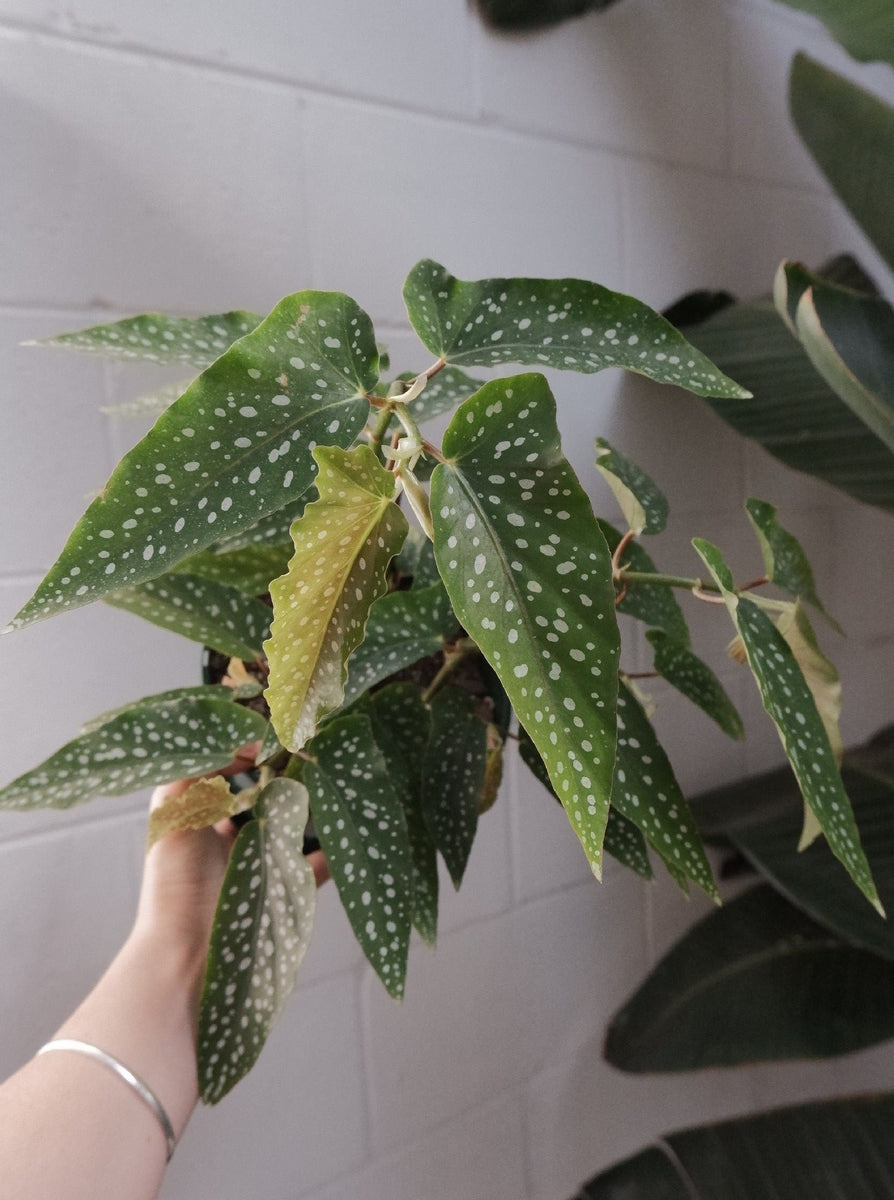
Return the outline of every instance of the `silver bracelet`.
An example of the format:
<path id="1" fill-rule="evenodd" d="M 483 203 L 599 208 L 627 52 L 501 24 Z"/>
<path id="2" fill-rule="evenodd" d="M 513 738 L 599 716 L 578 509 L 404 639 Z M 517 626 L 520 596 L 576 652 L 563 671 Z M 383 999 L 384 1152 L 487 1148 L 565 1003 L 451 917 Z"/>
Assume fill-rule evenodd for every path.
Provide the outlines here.
<path id="1" fill-rule="evenodd" d="M 69 1038 L 62 1038 L 48 1042 L 37 1051 L 37 1056 L 54 1051 L 73 1051 L 84 1055 L 107 1067 L 127 1083 L 153 1112 L 162 1128 L 167 1144 L 167 1161 L 170 1161 L 176 1146 L 176 1138 L 172 1125 L 162 1104 L 147 1084 L 116 1058 L 92 1044 Z"/>

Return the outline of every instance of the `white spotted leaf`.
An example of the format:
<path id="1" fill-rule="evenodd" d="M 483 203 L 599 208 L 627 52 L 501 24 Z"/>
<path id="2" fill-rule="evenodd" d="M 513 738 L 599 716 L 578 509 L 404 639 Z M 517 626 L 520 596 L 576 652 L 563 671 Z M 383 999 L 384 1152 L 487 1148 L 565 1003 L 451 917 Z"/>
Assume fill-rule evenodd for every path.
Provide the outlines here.
<path id="1" fill-rule="evenodd" d="M 514 363 L 592 373 L 610 367 L 623 367 L 662 382 L 682 386 L 700 395 L 743 397 L 749 394 L 720 372 L 666 320 L 640 301 L 593 283 L 576 279 L 491 279 L 469 282 L 458 280 L 437 263 L 424 259 L 413 268 L 404 286 L 404 297 L 411 323 L 426 348 L 453 364 L 493 366 Z"/>
<path id="2" fill-rule="evenodd" d="M 667 500 L 649 476 L 625 456 L 616 450 L 604 439 L 599 437 L 595 439 L 596 451 L 596 466 L 609 485 L 615 497 L 631 531 L 637 535 L 659 533 L 665 528 L 669 510 Z"/>
<path id="3" fill-rule="evenodd" d="M 275 615 L 265 650 L 271 667 L 266 695 L 278 738 L 290 750 L 296 753 L 313 734 L 319 719 L 343 704 L 347 659 L 362 641 L 371 605 L 385 592 L 387 563 L 401 549 L 408 523 L 395 502 L 395 476 L 381 466 L 369 446 L 362 445 L 348 451 L 335 447 L 316 447 L 313 454 L 319 466 L 317 481 L 319 497 L 291 527 L 295 550 L 286 574 L 272 583 L 270 589 Z"/>
<path id="4" fill-rule="evenodd" d="M 105 715 L 39 765 L 0 789 L 0 809 L 21 810 L 42 807 L 67 808 L 101 795 L 123 796 L 146 786 L 206 773 L 228 765 L 241 747 L 263 736 L 265 722 L 260 715 L 233 702 L 229 689 L 204 687 L 167 692 L 141 700 Z"/>
<path id="5" fill-rule="evenodd" d="M 561 450 L 553 396 L 541 375 L 526 375 L 490 382 L 458 409 L 443 440 L 446 462 L 438 465 L 431 480 L 436 561 L 460 622 L 484 653 L 500 680 L 521 723 L 532 737 L 595 873 L 599 874 L 613 769 L 619 640 L 609 551 L 587 497 Z"/>
<path id="6" fill-rule="evenodd" d="M 392 783 L 387 761 L 376 743 L 368 716 L 354 713 L 332 722 L 316 736 L 310 748 L 313 759 L 305 765 L 305 781 L 310 794 L 314 827 L 357 940 L 388 992 L 397 999 L 403 996 L 411 922 L 413 883 L 413 865 L 405 812 Z"/>
<path id="7" fill-rule="evenodd" d="M 127 361 L 149 361 L 161 364 L 185 364 L 201 369 L 206 368 L 226 351 L 235 342 L 256 328 L 262 318 L 244 311 L 234 311 L 228 313 L 197 318 L 184 318 L 155 313 L 150 313 L 40 340 L 38 345 L 62 348 Z"/>
<path id="8" fill-rule="evenodd" d="M 292 523 L 302 515 L 307 503 L 316 498 L 316 489 L 312 485 L 302 496 L 298 497 L 243 531 L 227 536 L 209 547 L 207 553 L 225 555 L 246 549 L 286 546 L 290 555 L 291 551 L 289 532 Z"/>
<path id="9" fill-rule="evenodd" d="M 444 413 L 453 411 L 457 406 L 480 388 L 484 381 L 472 377 L 457 367 L 446 366 L 430 379 L 423 390 L 416 399 L 410 402 L 408 410 L 417 424 L 422 424 Z M 410 383 L 415 377 L 410 371 L 400 376 L 402 382 Z"/>
<path id="10" fill-rule="evenodd" d="M 364 394 L 377 382 L 377 355 L 370 319 L 347 297 L 333 293 L 304 292 L 285 298 L 260 325 L 217 359 L 158 420 L 152 430 L 121 460 L 100 496 L 90 505 L 34 596 L 11 622 L 10 629 L 96 600 L 111 591 L 156 577 L 216 541 L 247 529 L 298 497 L 312 484 L 315 467 L 310 450 L 317 443 L 350 446 L 362 429 L 370 408 Z"/>
<path id="11" fill-rule="evenodd" d="M 737 740 L 744 739 L 744 728 L 740 715 L 714 672 L 685 645 L 681 644 L 661 630 L 651 629 L 645 634 L 652 646 L 654 655 L 654 669 L 669 683 L 706 713 L 731 737 Z"/>
<path id="12" fill-rule="evenodd" d="M 653 628 L 660 629 L 680 644 L 688 646 L 690 641 L 688 627 L 682 610 L 670 587 L 638 581 L 628 583 L 617 601 L 617 611 L 634 617 Z M 632 540 L 623 552 L 621 566 L 639 574 L 656 574 L 657 569 L 652 559 L 638 542 Z M 599 518 L 598 523 L 610 551 L 613 555 L 621 540 L 620 532 L 604 520 Z"/>
<path id="13" fill-rule="evenodd" d="M 220 552 L 209 548 L 182 561 L 176 568 L 177 573 L 194 575 L 233 587 L 245 595 L 255 597 L 262 596 L 268 592 L 271 581 L 286 571 L 293 547 L 286 530 L 285 540 L 277 544 L 251 544 L 238 549 Z"/>
<path id="14" fill-rule="evenodd" d="M 199 1017 L 198 1067 L 201 1096 L 206 1103 L 217 1103 L 253 1067 L 292 989 L 311 936 L 317 893 L 313 870 L 301 852 L 308 815 L 307 789 L 296 781 L 278 777 L 259 791 L 252 819 L 240 829 L 227 868 L 214 921 Z"/>
<path id="15" fill-rule="evenodd" d="M 870 902 L 880 910 L 880 902 L 829 738 L 809 686 L 790 646 L 768 616 L 751 600 L 734 592 L 729 571 L 716 547 L 700 539 L 692 543 L 714 576 L 745 649 L 749 665 L 759 687 L 764 707 L 775 725 L 807 806 L 813 811 L 832 851 Z"/>
<path id="16" fill-rule="evenodd" d="M 268 634 L 271 612 L 268 606 L 227 584 L 176 571 L 138 585 L 110 593 L 103 598 L 108 605 L 128 611 L 163 628 L 236 658 L 251 660 L 261 657 L 263 643 Z"/>
<path id="17" fill-rule="evenodd" d="M 767 578 L 788 593 L 811 604 L 841 633 L 840 627 L 827 613 L 818 597 L 813 572 L 806 555 L 797 539 L 780 525 L 776 518 L 776 508 L 769 503 L 753 498 L 746 500 L 745 509 L 760 543 Z"/>

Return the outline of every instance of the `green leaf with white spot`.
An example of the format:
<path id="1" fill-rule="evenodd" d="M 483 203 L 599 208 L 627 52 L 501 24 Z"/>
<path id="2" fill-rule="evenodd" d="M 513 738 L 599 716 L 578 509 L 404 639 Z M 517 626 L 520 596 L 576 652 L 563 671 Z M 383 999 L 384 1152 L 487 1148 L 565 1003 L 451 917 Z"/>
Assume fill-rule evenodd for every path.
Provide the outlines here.
<path id="1" fill-rule="evenodd" d="M 305 767 L 305 781 L 310 793 L 315 829 L 356 938 L 389 993 L 397 999 L 403 996 L 412 911 L 413 865 L 405 812 L 393 786 L 386 759 L 376 743 L 369 718 L 359 713 L 335 720 L 316 736 L 310 749 L 313 759 Z"/>
<path id="2" fill-rule="evenodd" d="M 186 364 L 201 369 L 208 367 L 237 341 L 254 330 L 262 320 L 259 316 L 245 311 L 232 312 L 193 319 L 150 313 L 41 340 L 35 344 L 72 350 L 122 360 L 155 362 L 161 364 Z"/>
<path id="3" fill-rule="evenodd" d="M 222 555 L 254 547 L 286 546 L 291 554 L 289 533 L 292 523 L 301 517 L 307 504 L 317 497 L 316 488 L 311 486 L 303 495 L 293 500 L 240 533 L 228 536 L 209 547 L 209 552 Z"/>
<path id="4" fill-rule="evenodd" d="M 649 476 L 628 458 L 617 451 L 604 439 L 596 438 L 596 466 L 609 485 L 615 497 L 631 531 L 638 536 L 643 533 L 658 534 L 665 528 L 669 511 L 667 500 Z"/>
<path id="5" fill-rule="evenodd" d="M 694 817 L 674 775 L 672 767 L 643 708 L 631 690 L 622 681 L 617 700 L 617 751 L 611 805 L 639 829 L 683 891 L 688 891 L 686 880 L 691 880 L 719 904 L 719 897 Z"/>
<path id="6" fill-rule="evenodd" d="M 158 579 L 110 593 L 103 599 L 111 606 L 128 611 L 161 627 L 233 657 L 249 660 L 261 657 L 263 643 L 268 634 L 271 612 L 268 606 L 229 585 L 192 575 L 173 572 Z"/>
<path id="7" fill-rule="evenodd" d="M 734 739 L 741 740 L 746 736 L 740 715 L 714 672 L 686 646 L 679 643 L 662 631 L 652 629 L 645 635 L 653 647 L 654 659 L 654 669 L 675 688 L 700 708 L 719 725 L 721 729 Z"/>
<path id="8" fill-rule="evenodd" d="M 443 585 L 439 582 L 427 588 L 389 593 L 377 601 L 370 610 L 364 639 L 349 659 L 344 705 L 351 704 L 364 692 L 383 680 L 423 658 L 442 652 L 448 641 L 457 635 L 460 628 Z"/>
<path id="9" fill-rule="evenodd" d="M 283 543 L 274 545 L 257 544 L 226 552 L 218 552 L 212 549 L 207 549 L 182 561 L 176 568 L 176 573 L 192 575 L 232 587 L 247 596 L 257 597 L 268 593 L 271 581 L 285 573 L 294 548 L 290 540 Z"/>
<path id="10" fill-rule="evenodd" d="M 812 569 L 805 553 L 798 540 L 780 525 L 776 518 L 777 509 L 772 504 L 753 498 L 746 500 L 745 508 L 760 543 L 767 578 L 788 593 L 807 602 L 815 608 L 841 633 L 838 623 L 829 616 L 818 597 Z"/>
<path id="11" fill-rule="evenodd" d="M 281 755 L 287 753 L 278 738 L 271 722 L 267 724 L 260 746 L 255 756 L 255 766 L 262 766 Z"/>
<path id="12" fill-rule="evenodd" d="M 315 467 L 310 450 L 316 443 L 350 446 L 363 428 L 369 409 L 365 395 L 377 379 L 377 357 L 370 319 L 347 297 L 333 293 L 304 292 L 285 298 L 261 324 L 217 359 L 158 420 L 152 430 L 122 459 L 100 496 L 91 504 L 36 593 L 11 623 L 11 629 L 97 599 L 111 591 L 156 577 L 217 540 L 244 531 L 301 494 L 312 484 Z"/>
<path id="13" fill-rule="evenodd" d="M 431 702 L 431 731 L 422 766 L 422 810 L 427 828 L 448 869 L 455 888 L 459 889 L 477 829 L 480 796 L 485 777 L 487 752 L 487 725 L 477 714 L 474 696 L 449 685 L 436 693 Z"/>
<path id="14" fill-rule="evenodd" d="M 366 711 L 372 723 L 374 737 L 386 761 L 392 785 L 403 806 L 406 818 L 412 861 L 412 919 L 414 925 L 427 944 L 433 947 L 436 943 L 439 884 L 436 847 L 426 824 L 422 809 L 422 766 L 431 731 L 431 718 L 417 685 L 406 682 L 397 682 L 384 687 L 371 696 Z"/>
<path id="15" fill-rule="evenodd" d="M 451 366 L 446 366 L 429 380 L 420 395 L 408 405 L 408 410 L 417 424 L 422 424 L 444 413 L 451 412 L 463 401 L 480 389 L 484 381 L 472 377 L 458 368 Z M 414 377 L 410 372 L 399 377 L 406 382 L 410 382 Z"/>
<path id="16" fill-rule="evenodd" d="M 426 588 L 441 581 L 435 561 L 432 543 L 419 526 L 410 526 L 404 545 L 392 565 L 396 578 L 403 582 L 409 579 L 412 589 Z"/>
<path id="17" fill-rule="evenodd" d="M 617 603 L 617 611 L 634 617 L 651 627 L 660 629 L 680 644 L 689 645 L 690 637 L 684 614 L 671 588 L 637 580 L 626 583 L 626 589 Z M 628 570 L 640 574 L 657 574 L 657 569 L 652 559 L 638 542 L 632 540 L 623 552 L 621 565 Z M 620 532 L 603 519 L 598 519 L 599 526 L 606 540 L 610 553 L 614 554 L 621 540 Z"/>
<path id="18" fill-rule="evenodd" d="M 810 689 L 790 647 L 770 618 L 752 601 L 734 593 L 731 575 L 716 547 L 700 539 L 695 539 L 693 545 L 714 575 L 745 648 L 749 665 L 757 681 L 765 709 L 774 722 L 806 803 L 816 816 L 832 851 L 870 902 L 880 909 L 877 892 L 827 733 Z"/>
<path id="19" fill-rule="evenodd" d="M 275 616 L 265 648 L 271 669 L 266 696 L 277 733 L 284 746 L 296 753 L 313 734 L 320 717 L 342 706 L 348 658 L 362 641 L 371 605 L 385 592 L 387 563 L 400 549 L 407 530 L 407 521 L 394 501 L 396 477 L 381 466 L 369 446 L 362 445 L 348 451 L 333 447 L 316 447 L 313 455 L 319 466 L 317 481 L 319 497 L 291 527 L 295 550 L 286 575 L 270 584 Z"/>
<path id="20" fill-rule="evenodd" d="M 265 723 L 260 715 L 234 703 L 229 689 L 204 687 L 182 689 L 149 697 L 109 713 L 86 726 L 84 731 L 38 766 L 0 789 L 0 809 L 19 810 L 44 807 L 67 808 L 101 795 L 116 796 L 128 794 L 146 786 L 199 775 L 228 766 L 240 748 L 262 736 Z"/>
<path id="21" fill-rule="evenodd" d="M 490 382 L 458 409 L 443 439 L 445 462 L 437 466 L 430 485 L 436 560 L 460 623 L 481 649 L 504 686 L 515 712 L 535 743 L 595 873 L 599 874 L 613 770 L 619 634 L 616 620 L 610 555 L 589 501 L 561 450 L 553 396 L 541 375 L 526 375 Z"/>
<path id="22" fill-rule="evenodd" d="M 199 1017 L 198 1044 L 198 1070 L 202 1100 L 216 1104 L 253 1066 L 294 985 L 296 975 L 309 943 L 316 903 L 316 886 L 312 868 L 302 854 L 303 836 L 308 817 L 308 793 L 300 783 L 279 777 L 262 788 L 255 803 L 253 818 L 240 829 L 229 861 L 214 919 Z"/>
<path id="23" fill-rule="evenodd" d="M 700 395 L 742 397 L 748 394 L 719 371 L 666 320 L 640 301 L 590 282 L 574 279 L 492 279 L 470 282 L 459 281 L 437 263 L 424 259 L 413 268 L 404 286 L 404 297 L 411 323 L 426 348 L 452 364 L 493 366 L 515 363 L 592 373 L 610 367 L 623 367 L 662 382 L 684 387 Z"/>

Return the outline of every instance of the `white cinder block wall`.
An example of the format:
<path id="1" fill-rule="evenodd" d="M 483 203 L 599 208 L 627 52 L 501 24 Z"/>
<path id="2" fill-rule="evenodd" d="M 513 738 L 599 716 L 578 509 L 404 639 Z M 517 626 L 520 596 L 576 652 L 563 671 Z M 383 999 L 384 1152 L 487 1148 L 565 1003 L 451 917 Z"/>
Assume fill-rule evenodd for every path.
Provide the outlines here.
<path id="1" fill-rule="evenodd" d="M 787 61 L 800 46 L 891 93 L 885 72 L 851 67 L 816 25 L 764 0 L 633 0 L 545 35 L 508 40 L 486 33 L 461 0 L 195 0 L 191 3 L 73 0 L 62 10 L 36 0 L 0 0 L 0 376 L 4 459 L 0 479 L 0 616 L 11 616 L 52 560 L 85 502 L 138 429 L 99 410 L 147 387 L 148 374 L 18 346 L 25 339 L 150 307 L 187 312 L 269 307 L 285 293 L 309 286 L 349 291 L 371 312 L 399 368 L 421 363 L 401 310 L 400 282 L 416 258 L 432 255 L 463 277 L 519 273 L 588 276 L 662 306 L 696 285 L 765 292 L 782 255 L 814 262 L 847 247 L 892 283 L 801 150 L 784 114 Z M 199 1112 L 169 1171 L 165 1200 L 350 1200 L 562 1200 L 584 1176 L 674 1125 L 889 1080 L 890 1054 L 879 1050 L 838 1065 L 707 1073 L 684 1079 L 623 1078 L 600 1063 L 600 1038 L 609 1013 L 704 906 L 610 868 L 605 886 L 594 883 L 562 815 L 513 761 L 499 805 L 485 820 L 461 896 L 445 893 L 439 951 L 413 950 L 406 1003 L 394 1006 L 363 964 L 331 887 L 322 894 L 318 931 L 299 989 L 258 1068 L 218 1109 Z M 675 516 L 656 553 L 667 569 L 695 569 L 686 544 L 694 533 L 718 540 L 745 572 L 757 562 L 740 509 L 745 494 L 771 499 L 811 551 L 826 601 L 852 634 L 833 646 L 846 686 L 845 734 L 859 740 L 889 717 L 894 644 L 887 589 L 894 523 L 784 469 L 734 436 L 692 398 L 610 374 L 555 379 L 569 456 L 609 517 L 613 509 L 593 477 L 591 437 L 600 432 L 636 458 L 667 488 Z M 138 885 L 145 795 L 72 812 L 0 817 L 0 1074 L 24 1062 L 87 989 L 126 933 Z M 0 649 L 4 780 L 33 765 L 98 710 L 197 677 L 193 648 L 124 614 L 96 606 L 3 639 Z M 751 736 L 742 749 L 656 686 L 657 721 L 690 790 L 778 762 L 781 751 L 746 678 L 730 665 L 721 670 L 747 715 Z M 700 619 L 696 640 L 720 662 L 727 629 Z M 635 667 L 642 651 L 634 637 L 625 660 Z"/>

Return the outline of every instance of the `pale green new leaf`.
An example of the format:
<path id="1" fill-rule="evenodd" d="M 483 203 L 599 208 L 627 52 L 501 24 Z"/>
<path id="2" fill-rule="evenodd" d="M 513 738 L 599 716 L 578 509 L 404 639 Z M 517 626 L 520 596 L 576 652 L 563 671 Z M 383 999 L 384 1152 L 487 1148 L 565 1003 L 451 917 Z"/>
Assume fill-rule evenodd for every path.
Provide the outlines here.
<path id="1" fill-rule="evenodd" d="M 413 268 L 404 286 L 404 297 L 411 323 L 425 346 L 438 356 L 454 364 L 493 366 L 516 363 L 592 373 L 610 367 L 623 367 L 662 382 L 684 387 L 700 395 L 745 396 L 744 390 L 721 373 L 666 320 L 640 301 L 590 282 L 574 279 L 491 279 L 469 282 L 458 280 L 437 263 L 424 259 Z"/>
<path id="2" fill-rule="evenodd" d="M 254 809 L 254 818 L 241 828 L 231 854 L 221 892 L 212 932 L 199 1018 L 198 1065 L 201 1096 L 208 1103 L 218 1102 L 253 1066 L 290 993 L 310 939 L 316 902 L 316 887 L 313 870 L 302 854 L 303 835 L 308 816 L 308 793 L 300 783 L 279 777 L 260 790 Z"/>
<path id="3" fill-rule="evenodd" d="M 240 533 L 302 494 L 312 482 L 315 468 L 310 449 L 317 443 L 350 446 L 363 427 L 369 408 L 365 395 L 377 379 L 377 357 L 370 319 L 347 297 L 334 293 L 302 292 L 284 299 L 254 331 L 241 339 L 212 364 L 159 419 L 151 431 L 122 459 L 100 496 L 89 507 L 37 592 L 12 622 L 11 628 L 93 601 L 107 593 L 163 574 L 184 558 L 229 535 Z"/>
<path id="4" fill-rule="evenodd" d="M 599 874 L 613 769 L 619 639 L 608 549 L 583 489 L 561 451 L 553 397 L 544 379 L 535 374 L 490 382 L 458 409 L 444 437 L 445 460 L 434 472 L 431 492 L 437 565 L 461 624 L 476 642 L 499 677 L 515 712 L 535 743 L 595 873 Z"/>
<path id="5" fill-rule="evenodd" d="M 840 627 L 826 612 L 818 597 L 812 568 L 798 540 L 778 523 L 774 505 L 750 497 L 744 506 L 760 543 L 767 578 L 788 593 L 809 603 L 826 617 L 840 633 Z"/>
<path id="6" fill-rule="evenodd" d="M 268 606 L 229 585 L 177 571 L 138 585 L 109 593 L 104 599 L 109 605 L 128 611 L 161 627 L 233 657 L 249 660 L 261 657 L 263 643 L 268 634 L 271 612 Z"/>
<path id="7" fill-rule="evenodd" d="M 670 587 L 636 581 L 628 583 L 616 606 L 617 611 L 634 617 L 651 627 L 662 630 L 680 644 L 689 646 L 690 637 L 684 614 Z M 652 559 L 638 542 L 632 540 L 624 550 L 621 562 L 622 567 L 640 574 L 657 573 L 657 569 Z M 601 518 L 597 520 L 612 556 L 622 539 L 619 531 Z"/>
<path id="8" fill-rule="evenodd" d="M 745 648 L 749 665 L 758 683 L 764 707 L 774 722 L 806 803 L 813 811 L 833 852 L 871 903 L 879 909 L 880 904 L 870 868 L 865 856 L 849 800 L 844 790 L 833 750 L 809 686 L 787 642 L 768 616 L 751 600 L 734 592 L 731 575 L 716 547 L 700 539 L 695 539 L 693 544 L 717 582 Z"/>
<path id="9" fill-rule="evenodd" d="M 714 672 L 686 646 L 676 641 L 661 630 L 654 629 L 647 632 L 646 636 L 654 650 L 654 669 L 674 687 L 711 717 L 730 737 L 741 741 L 745 735 L 740 715 Z"/>
<path id="10" fill-rule="evenodd" d="M 91 722 L 82 733 L 38 766 L 0 789 L 0 809 L 20 810 L 43 807 L 67 808 L 101 795 L 116 796 L 129 794 L 144 786 L 203 774 L 227 766 L 240 748 L 262 736 L 265 722 L 260 715 L 234 703 L 228 688 L 187 688 L 146 698 L 107 714 L 102 722 Z"/>
<path id="11" fill-rule="evenodd" d="M 609 485 L 615 497 L 631 531 L 638 536 L 643 533 L 652 534 L 660 533 L 665 527 L 669 510 L 667 500 L 649 476 L 625 456 L 614 449 L 605 439 L 597 437 L 595 441 L 596 449 L 596 466 Z"/>
<path id="12" fill-rule="evenodd" d="M 370 447 L 362 445 L 348 451 L 333 447 L 316 447 L 313 455 L 320 468 L 317 483 L 319 497 L 291 527 L 295 549 L 287 574 L 270 585 L 275 614 L 269 639 L 264 648 L 270 664 L 269 686 L 266 694 L 277 735 L 286 747 L 296 753 L 312 735 L 320 718 L 343 703 L 347 660 L 363 638 L 370 607 L 386 590 L 385 573 L 391 557 L 399 551 L 407 529 L 407 521 L 394 501 L 395 477 L 380 465 Z"/>
<path id="13" fill-rule="evenodd" d="M 359 713 L 335 720 L 314 739 L 305 772 L 316 831 L 350 923 L 368 959 L 392 997 L 403 997 L 412 911 L 413 865 L 405 814 L 392 783 L 388 765 L 375 740 L 370 719 Z"/>
<path id="14" fill-rule="evenodd" d="M 182 561 L 176 568 L 176 573 L 193 575 L 233 587 L 247 596 L 262 596 L 268 592 L 270 583 L 286 571 L 293 549 L 293 545 L 286 534 L 286 541 L 279 544 L 252 544 L 237 550 L 218 552 L 213 549 L 207 549 Z"/>
<path id="15" fill-rule="evenodd" d="M 72 350 L 118 359 L 135 361 L 146 360 L 166 365 L 183 363 L 201 369 L 208 367 L 236 341 L 255 329 L 261 321 L 260 316 L 244 311 L 232 312 L 198 318 L 185 318 L 156 313 L 150 313 L 41 340 L 35 344 Z"/>

